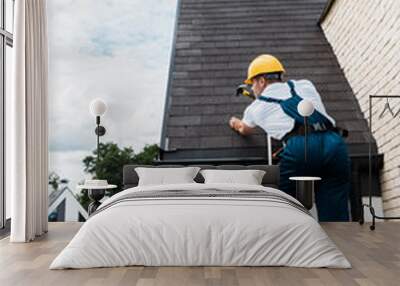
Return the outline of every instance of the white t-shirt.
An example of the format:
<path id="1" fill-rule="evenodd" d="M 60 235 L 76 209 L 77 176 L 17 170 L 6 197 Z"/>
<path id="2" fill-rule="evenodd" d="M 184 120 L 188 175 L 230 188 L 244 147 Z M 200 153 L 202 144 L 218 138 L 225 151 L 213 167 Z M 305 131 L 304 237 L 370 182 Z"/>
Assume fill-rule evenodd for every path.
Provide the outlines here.
<path id="1" fill-rule="evenodd" d="M 293 129 L 295 122 L 296 121 L 286 114 L 284 112 L 278 103 L 268 102 L 259 100 L 255 100 L 245 109 L 242 121 L 245 124 L 250 127 L 254 127 L 258 126 L 273 138 L 280 141 L 285 135 Z M 295 86 L 295 90 L 299 96 L 312 102 L 316 110 L 317 110 L 325 116 L 335 125 L 335 120 L 327 114 L 320 96 L 312 82 L 308 80 L 292 80 Z M 291 97 L 290 89 L 287 83 L 279 83 L 270 84 L 262 93 L 263 96 L 280 99 L 287 99 Z"/>

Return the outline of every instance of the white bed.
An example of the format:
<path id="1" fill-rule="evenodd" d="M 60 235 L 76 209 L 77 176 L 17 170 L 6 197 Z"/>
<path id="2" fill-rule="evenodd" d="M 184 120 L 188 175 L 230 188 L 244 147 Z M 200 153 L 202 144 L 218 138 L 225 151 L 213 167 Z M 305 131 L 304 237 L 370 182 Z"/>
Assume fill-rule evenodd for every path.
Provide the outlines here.
<path id="1" fill-rule="evenodd" d="M 295 205 L 299 204 L 295 199 L 276 189 L 262 186 L 235 184 L 192 184 L 178 184 L 134 187 L 119 193 L 102 204 L 97 213 L 86 222 L 68 245 L 51 264 L 49 269 L 105 267 L 136 265 L 155 266 L 276 266 L 350 268 L 350 263 L 313 218 Z M 248 195 L 219 197 L 219 196 L 182 196 L 123 199 L 139 193 L 175 191 L 186 192 L 241 192 Z M 262 191 L 272 198 L 279 197 L 293 203 L 284 203 L 283 199 L 265 199 L 251 196 L 252 191 Z"/>

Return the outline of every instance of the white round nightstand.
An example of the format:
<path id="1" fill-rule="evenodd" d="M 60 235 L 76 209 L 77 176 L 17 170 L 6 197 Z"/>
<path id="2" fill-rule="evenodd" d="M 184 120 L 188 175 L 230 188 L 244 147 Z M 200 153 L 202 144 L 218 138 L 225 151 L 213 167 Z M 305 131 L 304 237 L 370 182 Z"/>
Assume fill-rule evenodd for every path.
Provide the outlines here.
<path id="1" fill-rule="evenodd" d="M 77 188 L 80 189 L 87 189 L 88 191 L 88 195 L 91 201 L 91 202 L 88 207 L 88 211 L 89 217 L 93 212 L 97 211 L 96 210 L 101 204 L 100 200 L 104 197 L 106 189 L 112 189 L 117 187 L 116 185 L 112 185 L 108 184 L 103 186 L 90 185 L 84 184 L 86 185 L 78 185 Z"/>
<path id="2" fill-rule="evenodd" d="M 315 181 L 320 181 L 321 179 L 320 177 L 300 176 L 296 176 L 294 177 L 290 177 L 289 179 L 296 182 L 296 199 L 302 203 L 309 211 L 313 206 L 314 201 Z"/>

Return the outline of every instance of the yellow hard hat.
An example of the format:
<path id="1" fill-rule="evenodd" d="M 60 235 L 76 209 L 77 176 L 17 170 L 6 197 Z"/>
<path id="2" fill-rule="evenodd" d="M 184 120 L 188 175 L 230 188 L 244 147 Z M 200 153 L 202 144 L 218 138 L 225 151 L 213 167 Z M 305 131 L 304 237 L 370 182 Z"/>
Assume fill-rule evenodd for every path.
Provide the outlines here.
<path id="1" fill-rule="evenodd" d="M 277 58 L 271 55 L 265 54 L 264 54 L 255 58 L 250 64 L 248 70 L 248 74 L 247 79 L 243 82 L 247 84 L 252 84 L 253 82 L 253 78 L 258 75 L 272 73 L 284 73 L 285 71 L 282 64 L 281 63 Z"/>

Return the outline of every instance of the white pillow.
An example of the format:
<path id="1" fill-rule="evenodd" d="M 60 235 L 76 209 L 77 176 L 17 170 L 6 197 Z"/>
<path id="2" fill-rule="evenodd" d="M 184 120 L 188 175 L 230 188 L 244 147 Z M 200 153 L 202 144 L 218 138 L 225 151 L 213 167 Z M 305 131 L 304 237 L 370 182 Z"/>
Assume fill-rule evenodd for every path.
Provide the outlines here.
<path id="1" fill-rule="evenodd" d="M 137 172 L 139 179 L 138 186 L 155 185 L 174 184 L 195 183 L 194 179 L 201 168 L 197 167 L 188 167 L 166 168 L 156 168 L 136 167 L 135 170 Z"/>
<path id="2" fill-rule="evenodd" d="M 231 183 L 242 184 L 257 185 L 261 185 L 264 176 L 266 172 L 261 170 L 224 170 L 207 169 L 200 171 L 205 180 L 205 183 Z"/>

